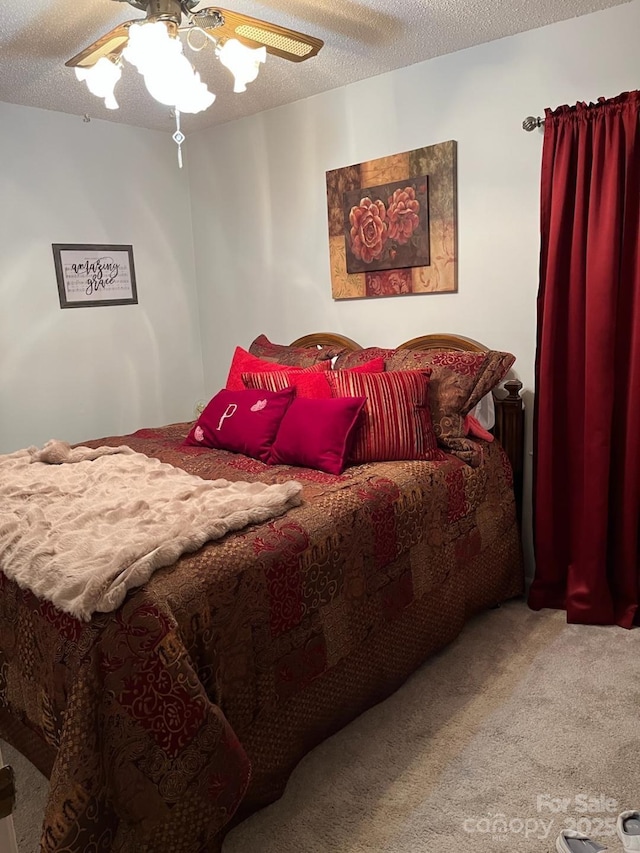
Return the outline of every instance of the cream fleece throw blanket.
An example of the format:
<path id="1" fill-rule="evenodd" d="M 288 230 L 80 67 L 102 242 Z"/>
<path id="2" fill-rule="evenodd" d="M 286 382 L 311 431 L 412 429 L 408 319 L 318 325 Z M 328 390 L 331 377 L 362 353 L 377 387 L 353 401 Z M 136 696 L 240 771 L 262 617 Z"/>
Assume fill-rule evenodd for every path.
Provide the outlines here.
<path id="1" fill-rule="evenodd" d="M 199 549 L 204 543 L 252 523 L 271 519 L 300 504 L 302 485 L 293 481 L 272 485 L 221 480 L 207 481 L 125 447 L 72 448 L 67 443 L 51 440 L 41 450 L 33 447 L 0 457 L 0 569 L 23 588 L 27 588 L 73 616 L 88 621 L 93 613 L 116 610 L 129 589 L 144 584 L 156 569 L 173 564 L 181 554 Z"/>

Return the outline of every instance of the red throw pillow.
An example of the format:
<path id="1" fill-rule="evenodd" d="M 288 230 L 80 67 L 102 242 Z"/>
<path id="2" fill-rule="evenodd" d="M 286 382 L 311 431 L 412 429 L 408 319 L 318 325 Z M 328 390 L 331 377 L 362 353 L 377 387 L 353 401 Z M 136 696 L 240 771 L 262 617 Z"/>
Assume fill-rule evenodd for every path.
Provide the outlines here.
<path id="1" fill-rule="evenodd" d="M 385 358 L 380 356 L 362 364 L 350 367 L 342 368 L 337 368 L 362 373 L 380 373 L 385 371 Z"/>
<path id="2" fill-rule="evenodd" d="M 185 440 L 184 444 L 228 450 L 268 462 L 272 445 L 283 417 L 294 396 L 294 389 L 275 392 L 260 390 L 249 390 L 235 391 L 224 389 L 214 396 L 205 408 Z"/>
<path id="3" fill-rule="evenodd" d="M 271 450 L 271 463 L 294 465 L 317 469 L 332 474 L 341 474 L 344 468 L 354 432 L 360 413 L 366 401 L 364 397 L 346 397 L 331 399 L 314 399 L 296 398 L 286 412 Z"/>
<path id="4" fill-rule="evenodd" d="M 314 399 L 330 399 L 332 395 L 331 389 L 326 379 L 326 372 L 317 369 L 323 365 L 318 365 L 312 369 L 293 371 L 289 368 L 281 371 L 272 371 L 268 373 L 256 372 L 247 372 L 242 374 L 242 380 L 246 388 L 264 388 L 272 391 L 281 390 L 287 387 L 294 387 L 296 391 L 296 396 Z M 385 364 L 383 358 L 377 358 L 365 364 L 352 368 L 346 368 L 355 372 L 367 372 L 376 373 L 384 371 Z"/>
<path id="5" fill-rule="evenodd" d="M 265 361 L 251 354 L 240 347 L 236 347 L 225 386 L 227 390 L 244 390 L 245 386 L 242 380 L 242 372 L 253 372 L 294 371 L 323 372 L 330 369 L 330 361 L 321 362 L 304 368 L 288 367 L 284 365 Z"/>
<path id="6" fill-rule="evenodd" d="M 438 450 L 436 437 L 432 427 L 428 403 L 429 371 L 403 371 L 367 374 L 359 373 L 349 370 L 330 371 L 326 376 L 335 397 L 354 396 L 365 396 L 367 399 L 349 458 L 353 463 L 410 459 L 430 460 L 443 458 L 443 454 Z"/>
<path id="7" fill-rule="evenodd" d="M 465 417 L 464 426 L 465 434 L 473 436 L 473 437 L 482 439 L 488 442 L 494 442 L 494 436 L 484 428 L 480 422 L 475 417 L 469 414 Z"/>

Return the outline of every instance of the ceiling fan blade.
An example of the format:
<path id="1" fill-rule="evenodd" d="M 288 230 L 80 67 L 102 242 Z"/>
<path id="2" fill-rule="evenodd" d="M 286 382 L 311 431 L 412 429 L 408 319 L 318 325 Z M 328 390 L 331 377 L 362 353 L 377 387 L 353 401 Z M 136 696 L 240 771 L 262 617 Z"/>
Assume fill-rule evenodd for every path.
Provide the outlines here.
<path id="1" fill-rule="evenodd" d="M 100 58 L 108 56 L 119 56 L 126 45 L 129 38 L 129 28 L 132 24 L 140 22 L 138 20 L 133 20 L 122 23 L 101 37 L 78 54 L 66 62 L 65 65 L 71 67 L 90 67 L 96 64 Z"/>
<path id="2" fill-rule="evenodd" d="M 264 45 L 269 53 L 294 62 L 301 62 L 317 54 L 325 43 L 320 39 L 252 17 L 216 7 L 210 7 L 198 11 L 193 18 L 195 24 L 208 31 L 216 38 L 235 38 L 251 48 L 258 48 Z M 219 16 L 222 16 L 223 23 L 219 24 Z"/>

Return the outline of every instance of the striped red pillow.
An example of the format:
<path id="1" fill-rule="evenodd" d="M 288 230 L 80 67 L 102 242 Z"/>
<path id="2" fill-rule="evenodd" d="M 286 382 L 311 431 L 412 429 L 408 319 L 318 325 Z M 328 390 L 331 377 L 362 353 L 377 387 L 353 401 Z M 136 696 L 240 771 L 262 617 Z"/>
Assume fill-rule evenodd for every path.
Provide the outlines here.
<path id="1" fill-rule="evenodd" d="M 331 399 L 331 390 L 325 378 L 327 372 L 309 372 L 305 370 L 298 370 L 294 371 L 287 369 L 281 371 L 263 372 L 243 372 L 241 376 L 244 386 L 248 389 L 263 389 L 275 392 L 291 387 L 296 388 L 296 396 L 300 397 L 317 399 L 326 398 Z"/>
<path id="2" fill-rule="evenodd" d="M 251 389 L 263 389 L 273 391 L 279 391 L 289 387 L 295 387 L 297 397 L 320 399 L 332 397 L 332 392 L 326 378 L 327 372 L 322 368 L 329 363 L 324 362 L 314 367 L 303 370 L 290 370 L 264 372 L 242 372 L 242 380 L 245 387 Z M 377 358 L 359 366 L 346 369 L 350 371 L 378 373 L 384 371 L 384 358 Z"/>
<path id="3" fill-rule="evenodd" d="M 394 371 L 368 374 L 349 371 L 329 371 L 325 375 L 335 397 L 354 396 L 367 398 L 354 438 L 349 460 L 356 464 L 367 462 L 411 459 L 430 460 L 441 458 L 431 420 L 428 402 L 429 369 L 420 371 Z"/>

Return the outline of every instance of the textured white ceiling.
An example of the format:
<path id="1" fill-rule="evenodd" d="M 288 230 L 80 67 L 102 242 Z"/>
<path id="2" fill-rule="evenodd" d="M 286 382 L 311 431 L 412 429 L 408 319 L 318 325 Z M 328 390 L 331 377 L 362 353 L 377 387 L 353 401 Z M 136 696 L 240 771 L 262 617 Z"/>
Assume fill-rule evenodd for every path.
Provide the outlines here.
<path id="1" fill-rule="evenodd" d="M 263 0 L 224 0 L 222 6 L 320 37 L 326 44 L 317 56 L 298 65 L 270 55 L 257 80 L 242 94 L 233 94 L 231 77 L 208 49 L 196 54 L 186 51 L 217 99 L 210 109 L 196 116 L 186 117 L 182 126 L 189 131 L 232 120 L 414 63 L 485 42 L 621 4 L 630 0 L 394 0 Z M 150 98 L 136 70 L 128 66 L 116 90 L 121 109 L 112 113 L 80 83 L 64 62 L 120 22 L 145 16 L 127 3 L 113 0 L 0 0 L 0 101 L 38 107 L 158 129 L 173 127 L 169 111 Z M 204 0 L 198 8 L 216 5 L 210 0 Z"/>

